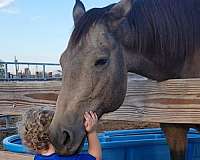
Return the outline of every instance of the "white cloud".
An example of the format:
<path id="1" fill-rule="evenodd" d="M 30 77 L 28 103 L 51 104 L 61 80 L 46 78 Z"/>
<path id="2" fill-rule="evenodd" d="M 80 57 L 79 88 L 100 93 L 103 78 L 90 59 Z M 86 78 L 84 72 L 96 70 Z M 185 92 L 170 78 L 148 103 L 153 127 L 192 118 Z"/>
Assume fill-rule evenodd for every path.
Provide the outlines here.
<path id="1" fill-rule="evenodd" d="M 19 8 L 16 7 L 15 2 L 17 0 L 0 0 L 0 12 L 9 14 L 16 15 L 20 13 L 20 12 Z"/>
<path id="2" fill-rule="evenodd" d="M 4 9 L 0 9 L 1 12 L 15 15 L 20 13 L 20 10 L 16 8 L 2 8 Z"/>
<path id="3" fill-rule="evenodd" d="M 0 9 L 10 6 L 15 0 L 0 0 Z"/>
<path id="4" fill-rule="evenodd" d="M 31 22 L 35 22 L 43 20 L 44 17 L 40 16 L 34 16 L 32 17 L 31 18 Z"/>

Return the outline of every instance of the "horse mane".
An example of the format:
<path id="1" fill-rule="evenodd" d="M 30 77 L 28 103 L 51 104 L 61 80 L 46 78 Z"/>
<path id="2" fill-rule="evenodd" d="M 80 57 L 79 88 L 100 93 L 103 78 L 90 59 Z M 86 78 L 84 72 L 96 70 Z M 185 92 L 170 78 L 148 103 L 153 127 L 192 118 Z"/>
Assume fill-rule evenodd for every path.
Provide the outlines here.
<path id="1" fill-rule="evenodd" d="M 193 52 L 200 47 L 200 28 L 199 30 L 200 22 L 200 12 L 198 9 L 198 5 L 200 8 L 200 1 L 196 0 L 135 0 L 132 8 L 127 17 L 129 24 L 134 31 L 133 39 L 131 45 L 127 47 L 136 49 L 140 53 L 147 57 L 153 62 L 168 72 L 172 72 L 177 66 L 181 69 L 184 64 L 186 58 L 192 57 Z"/>

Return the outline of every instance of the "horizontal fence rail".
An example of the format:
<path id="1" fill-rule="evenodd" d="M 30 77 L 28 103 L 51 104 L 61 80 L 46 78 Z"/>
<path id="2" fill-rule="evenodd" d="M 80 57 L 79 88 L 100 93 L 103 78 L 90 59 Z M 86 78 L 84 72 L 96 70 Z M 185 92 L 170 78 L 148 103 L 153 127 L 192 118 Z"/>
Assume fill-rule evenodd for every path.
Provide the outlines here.
<path id="1" fill-rule="evenodd" d="M 41 80 L 39 81 L 48 80 L 61 80 L 62 74 L 62 73 L 61 69 L 57 70 L 58 72 L 54 74 L 53 75 L 52 71 L 47 72 L 47 67 L 49 67 L 60 68 L 60 64 L 54 63 L 43 63 L 25 62 L 4 62 L 0 61 L 0 81 L 26 81 Z M 41 67 L 40 71 L 34 71 L 36 72 L 31 71 L 30 67 L 35 68 Z M 20 71 L 20 67 L 23 66 L 27 66 L 23 68 L 24 70 L 25 71 Z M 12 72 L 8 69 L 11 68 L 12 68 Z M 38 70 L 37 68 L 36 70 Z"/>

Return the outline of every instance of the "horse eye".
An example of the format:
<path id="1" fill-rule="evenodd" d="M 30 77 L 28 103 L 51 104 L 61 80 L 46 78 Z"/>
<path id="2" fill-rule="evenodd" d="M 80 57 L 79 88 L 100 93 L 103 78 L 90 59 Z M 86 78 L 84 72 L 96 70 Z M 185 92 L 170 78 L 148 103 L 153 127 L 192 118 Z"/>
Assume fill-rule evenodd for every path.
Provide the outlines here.
<path id="1" fill-rule="evenodd" d="M 101 59 L 100 59 L 95 62 L 95 66 L 102 66 L 106 64 L 107 64 L 108 60 L 109 59 L 103 58 Z"/>

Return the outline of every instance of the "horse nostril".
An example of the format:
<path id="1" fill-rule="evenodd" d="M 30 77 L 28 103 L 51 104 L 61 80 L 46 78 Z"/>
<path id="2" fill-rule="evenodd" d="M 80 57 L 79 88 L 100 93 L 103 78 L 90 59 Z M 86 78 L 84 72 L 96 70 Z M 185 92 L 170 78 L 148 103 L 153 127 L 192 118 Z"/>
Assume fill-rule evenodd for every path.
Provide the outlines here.
<path id="1" fill-rule="evenodd" d="M 70 140 L 70 133 L 67 131 L 63 131 L 63 144 L 64 146 L 68 144 L 69 144 Z"/>

